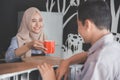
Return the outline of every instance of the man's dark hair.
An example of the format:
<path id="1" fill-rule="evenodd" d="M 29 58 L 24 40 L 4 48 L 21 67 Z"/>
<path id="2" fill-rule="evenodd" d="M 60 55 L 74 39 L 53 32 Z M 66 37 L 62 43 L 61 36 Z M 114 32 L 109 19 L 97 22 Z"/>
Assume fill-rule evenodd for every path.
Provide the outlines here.
<path id="1" fill-rule="evenodd" d="M 78 10 L 78 18 L 82 23 L 84 25 L 85 20 L 88 19 L 92 21 L 97 27 L 97 28 L 102 29 L 110 29 L 111 25 L 111 20 L 112 22 L 111 18 L 112 20 L 111 13 L 111 12 L 107 3 L 103 1 L 98 1 L 100 0 L 96 1 L 87 1 L 81 5 L 79 5 Z"/>

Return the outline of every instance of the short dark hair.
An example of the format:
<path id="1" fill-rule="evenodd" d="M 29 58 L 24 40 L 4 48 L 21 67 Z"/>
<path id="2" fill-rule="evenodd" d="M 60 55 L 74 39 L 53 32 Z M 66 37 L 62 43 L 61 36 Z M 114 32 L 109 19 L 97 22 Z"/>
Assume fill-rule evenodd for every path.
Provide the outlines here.
<path id="1" fill-rule="evenodd" d="M 110 29 L 111 25 L 112 17 L 111 16 L 111 12 L 109 7 L 107 3 L 101 0 L 102 1 L 99 0 L 97 1 L 87 1 L 83 3 L 83 4 L 78 6 L 78 18 L 82 23 L 84 25 L 85 20 L 88 19 L 92 21 L 93 23 L 94 21 L 94 23 L 97 27 L 99 29 Z"/>

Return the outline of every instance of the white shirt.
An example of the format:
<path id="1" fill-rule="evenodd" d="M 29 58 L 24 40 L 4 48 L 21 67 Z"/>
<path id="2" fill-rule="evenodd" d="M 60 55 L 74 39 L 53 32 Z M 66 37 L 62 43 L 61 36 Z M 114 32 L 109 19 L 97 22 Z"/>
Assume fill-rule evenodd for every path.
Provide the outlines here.
<path id="1" fill-rule="evenodd" d="M 104 36 L 95 43 L 92 46 L 89 50 L 88 54 L 89 54 L 87 61 L 85 62 L 83 70 L 80 77 L 80 80 L 120 80 L 120 44 L 115 41 L 114 42 L 114 38 L 112 34 L 108 34 Z"/>

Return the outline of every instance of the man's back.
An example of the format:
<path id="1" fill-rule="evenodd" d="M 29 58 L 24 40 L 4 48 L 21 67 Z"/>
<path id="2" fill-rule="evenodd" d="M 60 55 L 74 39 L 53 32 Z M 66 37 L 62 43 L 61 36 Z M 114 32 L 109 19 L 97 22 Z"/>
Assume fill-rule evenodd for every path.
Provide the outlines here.
<path id="1" fill-rule="evenodd" d="M 89 51 L 89 55 L 87 60 L 84 66 L 85 66 L 82 73 L 81 78 L 83 80 L 119 80 L 120 78 L 120 57 L 119 59 L 120 55 L 120 44 L 113 40 L 114 39 L 112 34 L 107 34 L 109 35 L 106 35 L 99 40 L 91 47 Z"/>

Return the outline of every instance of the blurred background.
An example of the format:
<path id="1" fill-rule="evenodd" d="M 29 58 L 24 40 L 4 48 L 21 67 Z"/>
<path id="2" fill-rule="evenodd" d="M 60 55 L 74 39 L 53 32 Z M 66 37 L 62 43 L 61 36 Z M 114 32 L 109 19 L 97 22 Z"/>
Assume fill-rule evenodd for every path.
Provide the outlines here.
<path id="1" fill-rule="evenodd" d="M 62 45 L 61 47 L 63 55 L 67 55 L 69 57 L 74 54 L 79 52 L 83 50 L 89 50 L 87 49 L 91 46 L 88 44 L 84 44 L 82 40 L 80 39 L 82 39 L 78 34 L 77 36 L 77 31 L 76 14 L 77 14 L 76 11 L 78 5 L 83 3 L 83 2 L 87 0 L 0 0 L 0 59 L 3 59 L 5 54 L 5 52 L 10 44 L 11 38 L 16 35 L 18 28 L 18 13 L 22 11 L 24 12 L 26 9 L 33 6 L 33 7 L 37 7 L 41 11 L 50 12 L 54 12 L 61 13 L 63 16 L 63 23 L 62 27 L 63 31 L 61 39 L 62 39 Z M 120 0 L 103 0 L 106 1 L 108 3 L 111 9 L 113 21 L 112 20 L 111 32 L 113 32 L 116 37 L 116 40 L 120 42 Z M 81 41 L 81 44 L 78 44 L 79 41 Z M 74 47 L 78 47 L 77 49 Z M 67 44 L 70 43 L 71 45 Z M 70 54 L 67 53 L 69 52 Z M 57 29 L 57 26 L 56 27 Z"/>

